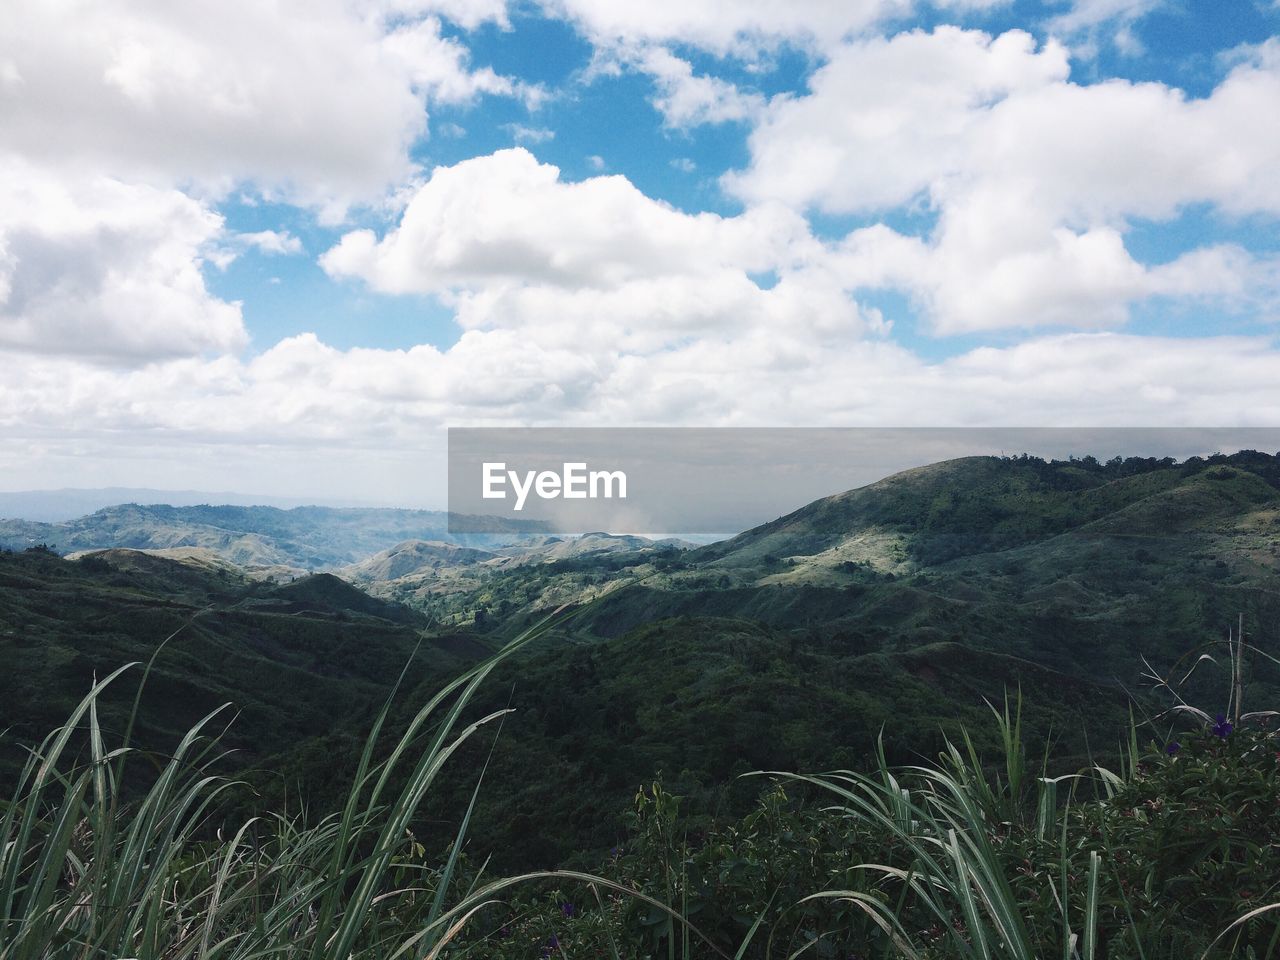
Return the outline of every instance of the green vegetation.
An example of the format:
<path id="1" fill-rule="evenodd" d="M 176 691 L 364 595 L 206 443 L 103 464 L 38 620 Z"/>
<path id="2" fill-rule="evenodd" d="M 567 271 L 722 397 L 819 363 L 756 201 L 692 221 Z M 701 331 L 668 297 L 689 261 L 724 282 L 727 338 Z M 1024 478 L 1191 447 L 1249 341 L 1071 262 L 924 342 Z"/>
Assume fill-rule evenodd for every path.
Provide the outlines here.
<path id="1" fill-rule="evenodd" d="M 865 772 L 847 771 L 815 776 L 783 775 L 749 815 L 701 832 L 682 817 L 677 799 L 658 785 L 639 793 L 629 843 L 601 867 L 603 875 L 670 902 L 724 955 L 758 957 L 1046 958 L 1262 958 L 1276 956 L 1280 923 L 1269 907 L 1280 898 L 1280 816 L 1275 801 L 1280 784 L 1275 737 L 1259 729 L 1189 733 L 1171 758 L 1159 743 L 1135 754 L 1119 773 L 1099 767 L 1074 776 L 1046 777 L 1028 762 L 1013 719 L 1002 714 L 999 727 L 1012 749 L 989 767 L 962 742 L 948 746 L 938 760 L 898 770 L 882 761 Z M 555 955 L 645 957 L 713 957 L 668 915 L 623 896 L 596 901 L 580 891 L 548 885 L 541 895 L 522 894 L 491 927 L 476 927 L 473 957 L 532 958 L 555 937 Z"/>
<path id="2" fill-rule="evenodd" d="M 1280 495 L 1276 457 L 1242 454 L 1177 465 L 1159 461 L 1075 462 L 981 459 L 938 464 L 817 503 L 730 541 L 674 555 L 628 554 L 526 566 L 494 575 L 475 591 L 441 597 L 457 613 L 482 606 L 499 625 L 551 604 L 597 597 L 564 638 L 542 646 L 505 670 L 484 701 L 492 710 L 510 703 L 519 712 L 493 756 L 494 783 L 482 798 L 475 836 L 510 869 L 592 860 L 618 842 L 635 785 L 659 772 L 692 823 L 749 812 L 756 790 L 733 778 L 750 769 L 868 768 L 882 727 L 891 764 L 933 757 L 965 724 L 984 753 L 998 745 L 982 718 L 984 703 L 1020 686 L 1027 692 L 1027 735 L 1053 744 L 1053 762 L 1063 770 L 1114 759 L 1114 734 L 1143 683 L 1142 657 L 1164 665 L 1220 637 L 1242 612 L 1253 640 L 1267 650 L 1277 646 Z M 1250 702 L 1280 702 L 1280 669 L 1263 659 L 1247 675 Z M 967 535 L 986 524 L 1007 546 L 929 563 L 914 555 L 977 549 Z M 1210 696 L 1195 676 L 1188 697 Z"/>
<path id="3" fill-rule="evenodd" d="M 238 718 L 228 731 L 223 746 L 237 752 L 226 761 L 226 769 L 280 765 L 267 759 L 318 736 L 334 736 L 359 748 L 361 726 L 367 726 L 398 674 L 408 664 L 407 684 L 438 683 L 474 661 L 474 656 L 440 639 L 423 639 L 423 618 L 404 607 L 375 600 L 332 577 L 320 576 L 282 585 L 251 582 L 224 569 L 194 566 L 123 551 L 70 562 L 41 549 L 0 556 L 0 727 L 9 732 L 8 748 L 0 748 L 0 783 L 15 775 L 26 757 L 16 744 L 32 745 L 67 716 L 87 688 L 125 662 L 148 660 L 163 637 L 175 635 L 157 658 L 135 730 L 154 751 L 172 750 L 192 724 L 224 703 L 235 703 Z M 106 690 L 96 703 L 100 722 L 108 735 L 119 735 L 128 723 L 134 691 L 123 681 Z"/>
<path id="4" fill-rule="evenodd" d="M 1262 914 L 1213 939 L 1246 912 L 1280 899 L 1274 744 L 1259 722 L 1220 737 L 1185 704 L 1218 700 L 1222 688 L 1198 661 L 1242 615 L 1255 649 L 1273 650 L 1280 616 L 1280 458 L 1242 453 L 1195 462 L 979 459 L 939 464 L 818 502 L 732 540 L 693 550 L 610 537 L 483 549 L 438 543 L 396 543 L 358 565 L 360 588 L 326 573 L 275 584 L 206 548 L 172 547 L 162 556 L 118 548 L 67 559 L 41 548 L 0 555 L 0 743 L 0 781 L 29 822 L 10 898 L 40 861 L 66 930 L 81 922 L 87 849 L 112 871 L 96 832 L 176 843 L 171 864 L 148 854 L 163 895 L 131 885 L 153 868 L 136 869 L 100 911 L 130 910 L 180 947 L 135 941 L 134 955 L 196 955 L 186 935 L 209 916 L 211 944 L 238 957 L 291 944 L 327 896 L 340 925 L 337 888 L 316 887 L 347 811 L 362 811 L 358 839 L 343 839 L 342 899 L 354 895 L 396 796 L 413 799 L 346 942 L 356 954 L 387 956 L 425 926 L 429 902 L 460 904 L 500 876 L 569 868 L 580 872 L 507 890 L 452 937 L 446 951 L 480 957 L 745 956 L 1095 957 L 1269 956 L 1274 914 Z M 455 676 L 488 677 L 459 700 L 453 729 L 483 731 L 448 746 L 454 773 L 414 793 L 419 745 L 438 730 L 418 712 Z M 1122 744 L 1132 707 L 1171 687 L 1155 671 L 1181 677 L 1179 711 Z M 1280 666 L 1256 651 L 1231 702 L 1280 703 Z M 78 708 L 84 724 L 64 741 L 56 779 L 36 783 L 41 736 Z M 143 698 L 126 673 L 82 703 L 83 693 L 129 661 L 152 662 Z M 289 937 L 258 938 L 264 903 L 289 914 Z M 1020 689 L 1022 708 L 992 724 L 988 705 Z M 316 517 L 315 542 L 354 542 Z M 242 891 L 232 909 L 210 899 L 217 884 Z M 10 899 L 2 923 L 26 922 L 25 901 Z M 574 617 L 548 632 L 546 614 L 567 603 Z M 332 928 L 297 950 L 325 957 Z M 91 929 L 105 956 L 128 945 Z M 48 926 L 19 951 L 0 956 L 36 956 Z M 180 813 L 136 821 L 148 805 Z M 540 643 L 507 642 L 535 627 Z M 82 938 L 65 955 L 94 956 Z"/>
<path id="5" fill-rule="evenodd" d="M 545 620 L 434 693 L 399 736 L 381 744 L 391 701 L 376 715 L 339 810 L 319 819 L 281 813 L 231 822 L 218 813 L 218 796 L 232 785 L 210 772 L 219 744 L 206 734 L 221 710 L 202 718 L 152 771 L 147 789 L 125 796 L 126 767 L 149 757 L 131 746 L 134 712 L 118 742 L 105 739 L 97 703 L 128 667 L 104 677 L 29 757 L 0 813 L 0 958 L 42 958 L 465 957 L 517 960 L 539 957 L 770 957 L 1061 958 L 1065 960 L 1270 957 L 1280 942 L 1275 903 L 1280 894 L 1280 752 L 1264 721 L 1245 728 L 1220 715 L 1206 726 L 1177 691 L 1175 708 L 1142 725 L 1164 734 L 1143 750 L 1132 726 L 1118 768 L 1054 774 L 1047 749 L 1031 760 L 1020 701 L 993 713 L 998 753 L 986 763 L 966 728 L 946 742 L 937 761 L 895 768 L 881 749 L 867 772 L 779 773 L 747 816 L 706 824 L 689 821 L 662 783 L 643 788 L 635 799 L 631 831 L 595 873 L 559 869 L 498 878 L 466 851 L 477 796 L 491 781 L 486 770 L 448 847 L 433 856 L 415 833 L 421 808 L 477 733 L 509 711 L 465 719 L 473 698 L 503 662 L 549 631 Z M 1231 716 L 1240 717 L 1238 674 L 1231 669 Z"/>
<path id="6" fill-rule="evenodd" d="M 135 711 L 117 744 L 106 740 L 99 718 L 99 698 L 131 664 L 104 677 L 28 758 L 0 812 L 0 956 L 7 960 L 46 958 L 245 958 L 277 955 L 323 957 L 439 957 L 469 918 L 519 878 L 465 886 L 455 872 L 466 829 L 459 831 L 447 856 L 428 863 L 410 831 L 416 813 L 452 754 L 498 713 L 466 724 L 462 714 L 475 691 L 498 664 L 546 631 L 546 621 L 513 640 L 498 654 L 447 683 L 428 700 L 383 758 L 377 758 L 386 708 L 375 718 L 341 810 L 314 823 L 280 814 L 224 827 L 212 818 L 219 795 L 231 785 L 209 771 L 219 743 L 206 734 L 224 707 L 199 720 L 152 772 L 149 787 L 132 797 L 121 792 L 127 766 L 151 759 L 130 746 Z"/>

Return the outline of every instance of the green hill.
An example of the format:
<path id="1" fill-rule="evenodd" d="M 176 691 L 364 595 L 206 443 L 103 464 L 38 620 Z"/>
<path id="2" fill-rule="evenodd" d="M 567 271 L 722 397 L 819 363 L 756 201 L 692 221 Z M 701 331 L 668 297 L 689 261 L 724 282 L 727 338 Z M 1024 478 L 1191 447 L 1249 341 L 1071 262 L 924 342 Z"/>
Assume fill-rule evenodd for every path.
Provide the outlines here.
<path id="1" fill-rule="evenodd" d="M 751 768 L 863 766 L 882 727 L 897 760 L 936 751 L 940 730 L 979 719 L 988 700 L 1020 687 L 1034 705 L 1036 737 L 1055 738 L 1063 768 L 1115 747 L 1104 739 L 1124 723 L 1132 694 L 1154 703 L 1143 681 L 1143 658 L 1166 672 L 1182 656 L 1224 636 L 1243 613 L 1252 643 L 1280 651 L 1280 497 L 1274 458 L 1244 455 L 1180 465 L 1156 462 L 1102 464 L 976 459 L 940 464 L 820 501 L 731 540 L 674 556 L 618 555 L 505 572 L 453 603 L 514 610 L 607 592 L 575 624 L 572 636 L 534 652 L 508 675 L 485 706 L 496 710 L 510 697 L 522 720 L 509 722 L 484 800 L 498 828 L 484 837 L 496 848 L 532 850 L 523 866 L 549 863 L 551 851 L 608 845 L 635 784 L 656 769 L 704 815 L 743 802 L 725 779 Z M 1280 699 L 1280 670 L 1263 658 L 1252 658 L 1246 678 L 1245 701 L 1272 708 Z M 1213 702 L 1223 694 L 1222 676 L 1205 667 L 1190 687 Z M 498 810 L 548 811 L 512 829 Z M 559 782 L 585 783 L 584 790 L 562 791 Z M 516 839 L 541 836 L 539 849 Z"/>
<path id="2" fill-rule="evenodd" d="M 165 638 L 179 631 L 157 657 L 147 687 L 137 734 L 150 749 L 163 750 L 200 717 L 225 703 L 234 703 L 236 717 L 225 743 L 239 752 L 235 767 L 250 765 L 317 735 L 338 731 L 357 738 L 407 663 L 411 680 L 427 683 L 452 674 L 469 659 L 429 641 L 414 655 L 422 639 L 421 616 L 400 606 L 377 600 L 332 577 L 314 577 L 282 586 L 253 582 L 225 567 L 194 564 L 127 551 L 112 551 L 71 561 L 42 550 L 0 554 L 0 655 L 7 668 L 0 672 L 0 729 L 10 730 L 3 762 L 15 762 L 14 744 L 38 738 L 58 724 L 94 681 L 128 661 L 147 662 Z M 124 725 L 137 683 L 123 683 L 103 701 L 103 726 L 118 732 Z"/>

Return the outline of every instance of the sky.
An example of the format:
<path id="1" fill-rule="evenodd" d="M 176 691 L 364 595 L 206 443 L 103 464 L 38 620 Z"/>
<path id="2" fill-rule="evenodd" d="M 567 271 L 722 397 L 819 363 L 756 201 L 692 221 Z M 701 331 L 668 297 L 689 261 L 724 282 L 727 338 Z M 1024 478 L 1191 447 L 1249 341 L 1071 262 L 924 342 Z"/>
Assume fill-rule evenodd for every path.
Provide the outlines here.
<path id="1" fill-rule="evenodd" d="M 445 428 L 452 426 L 1280 426 L 1280 2 L 1268 0 L 367 0 L 6 0 L 0 37 L 0 490 L 117 486 L 214 490 L 429 506 L 441 503 Z"/>

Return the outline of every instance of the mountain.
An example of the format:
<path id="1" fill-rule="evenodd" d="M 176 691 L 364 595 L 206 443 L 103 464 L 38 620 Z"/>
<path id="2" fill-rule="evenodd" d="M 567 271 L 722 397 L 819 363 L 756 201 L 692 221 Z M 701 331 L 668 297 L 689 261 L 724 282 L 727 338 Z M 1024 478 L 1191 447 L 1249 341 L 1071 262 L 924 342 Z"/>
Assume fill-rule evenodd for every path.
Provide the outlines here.
<path id="1" fill-rule="evenodd" d="M 511 543 L 519 534 L 503 533 L 449 534 L 448 516 L 445 512 L 378 508 L 296 507 L 288 510 L 262 506 L 183 506 L 125 504 L 109 507 L 75 520 L 52 524 L 27 521 L 0 521 L 0 548 L 18 550 L 43 543 L 63 553 L 114 548 L 161 550 L 194 548 L 207 551 L 249 570 L 278 570 L 293 575 L 313 570 L 327 570 L 354 563 L 409 539 L 434 540 L 479 547 Z M 538 523 L 527 522 L 527 533 L 541 533 Z"/>
<path id="2" fill-rule="evenodd" d="M 891 759 L 906 763 L 937 752 L 942 731 L 989 730 L 986 702 L 1023 692 L 1028 739 L 1053 743 L 1054 768 L 1066 773 L 1116 748 L 1105 738 L 1124 725 L 1134 696 L 1139 715 L 1169 706 L 1168 698 L 1144 680 L 1145 667 L 1179 676 L 1243 614 L 1249 641 L 1272 655 L 1280 646 L 1280 459 L 1245 453 L 1178 464 L 1160 461 L 1064 462 L 979 458 L 937 464 L 815 502 L 730 540 L 672 555 L 618 554 L 509 569 L 491 577 L 473 594 L 445 598 L 459 617 L 469 604 L 510 629 L 522 611 L 598 596 L 569 626 L 569 634 L 502 672 L 482 706 L 518 708 L 490 768 L 484 813 L 498 824 L 484 836 L 492 849 L 508 849 L 535 835 L 543 845 L 518 866 L 547 865 L 556 850 L 600 848 L 621 834 L 620 814 L 637 781 L 657 770 L 693 811 L 733 810 L 749 789 L 731 778 L 750 769 L 863 767 L 883 734 Z M 1280 668 L 1258 654 L 1246 664 L 1244 700 L 1268 709 L 1280 704 Z M 1226 708 L 1227 677 L 1221 662 L 1201 666 L 1182 692 L 1194 702 Z M 499 819 L 499 809 L 542 810 L 515 825 Z M 576 792 L 556 787 L 569 782 L 590 785 Z"/>
<path id="3" fill-rule="evenodd" d="M 1161 705 L 1159 693 L 1143 686 L 1144 658 L 1155 671 L 1179 673 L 1243 614 L 1250 641 L 1266 652 L 1280 648 L 1280 457 L 1244 453 L 1189 461 L 971 458 L 930 465 L 825 498 L 729 540 L 689 550 L 601 533 L 579 538 L 530 537 L 521 543 L 452 542 L 438 535 L 397 537 L 403 518 L 340 511 L 306 526 L 307 511 L 217 514 L 132 508 L 88 526 L 124 538 L 151 523 L 148 544 L 185 530 L 220 547 L 166 545 L 171 557 L 119 550 L 70 562 L 41 551 L 0 557 L 0 654 L 16 667 L 0 680 L 1 723 L 34 733 L 110 664 L 144 657 L 158 640 L 209 606 L 157 661 L 160 693 L 147 722 L 162 733 L 219 698 L 245 703 L 245 753 L 269 761 L 319 811 L 331 806 L 358 754 L 361 726 L 418 643 L 424 644 L 389 723 L 400 724 L 439 686 L 441 677 L 564 602 L 581 606 L 573 619 L 496 672 L 473 705 L 477 716 L 514 707 L 495 742 L 489 734 L 460 751 L 461 768 L 479 770 L 494 751 L 472 827 L 474 844 L 510 866 L 544 866 L 609 847 L 621 833 L 635 785 L 659 774 L 697 820 L 748 807 L 759 782 L 733 778 L 751 769 L 862 767 L 882 736 L 891 761 L 910 762 L 933 753 L 966 722 L 983 748 L 989 702 L 1023 691 L 1027 738 L 1050 743 L 1053 768 L 1064 773 L 1105 757 L 1136 696 L 1138 716 Z M 262 561 L 331 559 L 379 544 L 325 574 L 281 585 L 249 581 L 226 555 L 242 542 L 257 543 Z M 1246 664 L 1244 702 L 1264 708 L 1280 704 L 1280 668 L 1260 654 Z M 429 834 L 446 838 L 475 783 L 462 777 L 441 792 Z M 1201 704 L 1226 703 L 1222 665 L 1205 663 L 1185 691 Z M 254 782 L 263 797 L 284 803 L 280 787 Z"/>
<path id="4" fill-rule="evenodd" d="M 549 566 L 557 570 L 576 562 L 596 578 L 598 565 L 609 557 L 639 558 L 674 553 L 693 545 L 672 538 L 656 541 L 644 537 L 597 532 L 574 536 L 528 536 L 515 543 L 483 550 L 437 541 L 408 540 L 360 562 L 337 569 L 336 573 L 377 596 L 413 605 L 443 620 L 474 619 L 474 599 L 489 580 L 515 570 L 527 568 L 526 579 L 540 579 Z M 496 612 L 505 617 L 512 613 L 513 601 L 508 597 Z M 546 595 L 531 604 L 526 596 L 523 607 L 545 606 L 552 598 Z M 466 617 L 457 617 L 458 597 L 465 598 L 461 605 L 472 612 Z"/>
<path id="5" fill-rule="evenodd" d="M 342 568 L 340 572 L 344 578 L 360 581 L 389 581 L 411 576 L 421 577 L 460 567 L 465 567 L 496 559 L 498 555 L 492 552 L 439 541 L 407 540 L 357 563 Z"/>
<path id="6" fill-rule="evenodd" d="M 617 535 L 604 532 L 589 532 L 577 536 L 547 537 L 501 549 L 496 551 L 516 561 L 512 565 L 531 562 L 541 563 L 603 556 L 613 554 L 630 554 L 656 551 L 660 552 L 690 549 L 695 544 L 676 538 L 665 538 L 657 540 L 635 535 Z"/>
<path id="7" fill-rule="evenodd" d="M 230 765 L 238 770 L 322 735 L 359 738 L 404 668 L 410 683 L 437 684 L 469 663 L 475 650 L 459 655 L 458 644 L 423 639 L 424 617 L 401 606 L 372 598 L 335 577 L 322 575 L 279 586 L 248 580 L 227 563 L 199 564 L 117 549 L 69 560 L 40 549 L 0 555 L 0 655 L 7 668 L 0 672 L 0 729 L 9 731 L 0 748 L 0 774 L 21 759 L 19 744 L 37 739 L 60 723 L 94 682 L 126 663 L 154 661 L 142 701 L 137 738 L 151 750 L 164 751 L 195 721 L 225 703 L 235 704 L 219 727 L 234 717 L 224 745 L 238 751 Z M 118 733 L 124 727 L 141 672 L 137 669 L 117 682 L 102 702 L 102 724 Z"/>
<path id="8" fill-rule="evenodd" d="M 75 519 L 110 506 L 127 503 L 161 503 L 173 506 L 191 506 L 205 504 L 221 504 L 243 506 L 270 506 L 284 508 L 313 505 L 316 501 L 294 497 L 280 497 L 219 492 L 112 487 L 108 488 L 65 488 L 61 489 L 0 492 L 0 518 L 56 523 Z M 354 507 L 365 505 L 356 503 L 329 503 L 330 506 Z"/>

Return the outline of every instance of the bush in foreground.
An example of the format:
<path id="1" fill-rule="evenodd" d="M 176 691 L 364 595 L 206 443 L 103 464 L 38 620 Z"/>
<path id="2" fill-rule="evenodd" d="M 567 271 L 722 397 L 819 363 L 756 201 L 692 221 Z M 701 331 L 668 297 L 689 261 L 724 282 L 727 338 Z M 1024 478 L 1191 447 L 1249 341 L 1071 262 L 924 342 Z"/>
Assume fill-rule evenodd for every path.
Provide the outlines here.
<path id="1" fill-rule="evenodd" d="M 1028 766 L 1017 719 L 1007 708 L 995 716 L 1007 748 L 996 766 L 987 765 L 964 743 L 949 748 L 935 765 L 808 776 L 780 774 L 751 815 L 692 838 L 681 824 L 678 801 L 656 784 L 638 794 L 631 843 L 602 866 L 599 872 L 670 904 L 719 949 L 693 938 L 671 915 L 620 896 L 584 900 L 561 888 L 503 906 L 499 938 L 476 937 L 466 955 L 514 960 L 527 957 L 812 957 L 834 960 L 881 958 L 1110 958 L 1256 958 L 1280 956 L 1280 914 L 1267 908 L 1280 897 L 1280 758 L 1274 737 L 1263 727 L 1234 730 L 1225 720 L 1141 750 L 1131 736 L 1122 768 L 1051 778 Z"/>
<path id="2" fill-rule="evenodd" d="M 280 814 L 217 830 L 212 813 L 227 783 L 210 773 L 217 741 L 207 735 L 219 710 L 192 729 L 169 757 L 150 757 L 130 746 L 130 730 L 112 747 L 98 724 L 97 698 L 122 670 L 95 685 L 67 722 L 33 752 L 0 815 L 0 960 L 301 957 L 328 958 L 616 958 L 769 957 L 1065 960 L 1270 957 L 1280 948 L 1280 852 L 1280 763 L 1274 738 L 1262 725 L 1240 729 L 1221 716 L 1141 751 L 1132 729 L 1121 768 L 1054 777 L 1028 760 L 1018 708 L 993 712 L 1003 752 L 985 763 L 967 737 L 947 747 L 935 763 L 892 769 L 881 756 L 877 769 L 810 775 L 775 773 L 752 814 L 695 835 L 686 828 L 677 799 L 655 783 L 636 795 L 632 836 L 592 874 L 558 871 L 492 879 L 463 852 L 471 812 L 440 859 L 429 858 L 412 833 L 417 812 L 454 752 L 497 713 L 467 722 L 465 707 L 496 665 L 547 630 L 548 619 L 445 687 L 419 711 L 398 741 L 380 746 L 385 708 L 371 732 L 342 810 L 314 824 Z M 149 788 L 126 802 L 120 794 L 127 763 L 155 762 Z"/>

